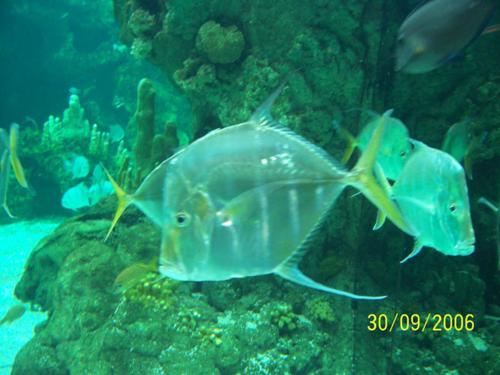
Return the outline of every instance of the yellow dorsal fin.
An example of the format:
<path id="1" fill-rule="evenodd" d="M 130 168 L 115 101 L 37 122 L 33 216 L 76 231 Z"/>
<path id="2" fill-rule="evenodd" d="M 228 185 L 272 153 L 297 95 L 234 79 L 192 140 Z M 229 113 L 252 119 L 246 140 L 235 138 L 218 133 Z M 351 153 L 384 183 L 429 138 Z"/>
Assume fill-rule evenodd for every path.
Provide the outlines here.
<path id="1" fill-rule="evenodd" d="M 349 184 L 360 190 L 367 199 L 368 199 L 378 208 L 398 227 L 405 232 L 410 234 L 412 233 L 397 206 L 390 198 L 387 192 L 377 181 L 373 173 L 377 155 L 384 131 L 387 116 L 385 113 L 380 119 L 364 152 L 359 160 L 349 175 Z"/>
<path id="2" fill-rule="evenodd" d="M 16 179 L 21 186 L 28 189 L 28 183 L 27 183 L 23 169 L 17 154 L 17 146 L 19 130 L 19 125 L 15 123 L 11 125 L 10 132 L 10 143 L 9 147 L 10 151 L 10 158 L 11 164 L 15 174 Z"/>
<path id="3" fill-rule="evenodd" d="M 113 188 L 118 199 L 118 203 L 116 211 L 110 227 L 106 235 L 105 240 L 107 240 L 117 223 L 119 219 L 122 215 L 127 207 L 132 201 L 132 196 L 128 195 L 118 184 L 113 178 L 106 168 L 101 164 L 101 165 L 111 184 Z"/>

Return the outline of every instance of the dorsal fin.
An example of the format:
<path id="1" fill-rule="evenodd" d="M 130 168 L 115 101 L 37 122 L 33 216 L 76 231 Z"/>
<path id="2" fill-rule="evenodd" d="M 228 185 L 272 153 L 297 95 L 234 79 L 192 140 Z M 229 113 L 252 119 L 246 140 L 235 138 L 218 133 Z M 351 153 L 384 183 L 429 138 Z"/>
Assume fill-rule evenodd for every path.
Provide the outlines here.
<path id="1" fill-rule="evenodd" d="M 275 101 L 281 93 L 283 89 L 286 84 L 287 80 L 284 80 L 262 104 L 255 110 L 250 119 L 251 122 L 255 122 L 259 124 L 263 124 L 270 123 L 274 121 L 270 113 L 271 108 Z"/>

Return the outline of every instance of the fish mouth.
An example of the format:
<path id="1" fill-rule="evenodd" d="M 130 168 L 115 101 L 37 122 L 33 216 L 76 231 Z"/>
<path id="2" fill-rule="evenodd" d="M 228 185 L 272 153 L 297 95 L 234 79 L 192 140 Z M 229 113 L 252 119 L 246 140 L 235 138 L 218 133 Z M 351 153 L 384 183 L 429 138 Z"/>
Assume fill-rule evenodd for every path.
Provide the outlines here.
<path id="1" fill-rule="evenodd" d="M 471 240 L 466 240 L 458 242 L 454 247 L 454 249 L 460 253 L 462 255 L 469 255 L 474 252 L 474 250 L 475 240 L 473 239 Z"/>
<path id="2" fill-rule="evenodd" d="M 159 270 L 160 274 L 168 277 L 175 280 L 185 281 L 188 280 L 187 275 L 186 277 L 186 272 L 180 267 L 177 264 L 165 261 L 160 261 Z"/>

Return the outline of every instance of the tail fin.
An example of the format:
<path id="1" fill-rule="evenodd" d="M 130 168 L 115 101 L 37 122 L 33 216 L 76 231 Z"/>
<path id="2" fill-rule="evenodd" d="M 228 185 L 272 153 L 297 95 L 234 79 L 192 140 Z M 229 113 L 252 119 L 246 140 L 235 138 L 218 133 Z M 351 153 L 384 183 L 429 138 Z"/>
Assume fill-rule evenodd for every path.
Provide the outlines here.
<path id="1" fill-rule="evenodd" d="M 387 113 L 380 117 L 379 121 L 365 150 L 358 162 L 349 174 L 348 180 L 348 184 L 360 190 L 367 199 L 369 200 L 380 210 L 398 227 L 405 232 L 411 234 L 411 231 L 403 218 L 401 213 L 396 205 L 390 198 L 387 192 L 377 181 L 373 173 L 376 158 L 384 131 Z"/>
<path id="2" fill-rule="evenodd" d="M 101 165 L 113 188 L 115 192 L 118 199 L 118 203 L 116 211 L 111 225 L 106 235 L 105 240 L 106 241 L 110 235 L 115 226 L 129 204 L 132 203 L 132 196 L 128 195 L 118 184 L 104 166 L 101 163 Z"/>
<path id="3" fill-rule="evenodd" d="M 13 123 L 10 129 L 10 143 L 9 147 L 10 151 L 10 158 L 11 164 L 15 174 L 16 179 L 21 186 L 28 189 L 28 184 L 25 177 L 24 171 L 17 154 L 17 146 L 19 131 L 19 124 Z"/>

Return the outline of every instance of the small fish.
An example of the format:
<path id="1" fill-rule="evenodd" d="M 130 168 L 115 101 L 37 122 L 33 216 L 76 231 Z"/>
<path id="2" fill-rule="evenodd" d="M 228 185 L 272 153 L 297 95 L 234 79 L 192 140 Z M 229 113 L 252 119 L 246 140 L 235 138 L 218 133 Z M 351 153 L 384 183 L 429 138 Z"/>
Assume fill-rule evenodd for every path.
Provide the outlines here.
<path id="1" fill-rule="evenodd" d="M 483 197 L 478 198 L 478 203 L 482 204 L 487 207 L 494 213 L 496 214 L 496 223 L 497 255 L 497 269 L 500 270 L 500 211 L 498 207 L 499 206 L 492 203 L 492 202 L 487 199 Z"/>
<path id="2" fill-rule="evenodd" d="M 19 125 L 14 123 L 10 126 L 10 134 L 8 135 L 6 130 L 0 128 L 0 199 L 2 199 L 1 205 L 10 218 L 14 218 L 9 209 L 7 203 L 7 196 L 9 176 L 11 165 L 12 167 L 16 178 L 19 184 L 23 187 L 29 189 L 29 187 L 20 161 L 17 154 L 17 146 L 19 135 Z"/>
<path id="3" fill-rule="evenodd" d="M 467 188 L 464 171 L 460 164 L 450 155 L 440 150 L 429 147 L 420 142 L 414 141 L 415 149 L 392 188 L 392 198 L 398 205 L 406 221 L 411 228 L 416 240 L 413 250 L 401 263 L 418 254 L 424 246 L 431 247 L 446 255 L 456 256 L 460 255 L 464 256 L 469 255 L 474 251 L 475 238 L 471 220 Z"/>
<path id="4" fill-rule="evenodd" d="M 133 287 L 139 283 L 147 275 L 151 273 L 158 273 L 157 258 L 154 258 L 151 262 L 147 263 L 139 262 L 133 264 L 127 267 L 120 272 L 115 279 L 113 285 L 113 289 L 121 293 Z"/>
<path id="5" fill-rule="evenodd" d="M 465 120 L 454 124 L 449 128 L 445 136 L 441 149 L 455 158 L 460 164 L 463 160 L 465 170 L 468 177 L 472 179 L 472 168 L 471 153 L 476 143 L 472 132 L 470 120 Z"/>
<path id="6" fill-rule="evenodd" d="M 62 207 L 75 211 L 90 206 L 89 188 L 83 182 L 69 189 L 64 193 L 62 197 L 61 202 Z"/>
<path id="7" fill-rule="evenodd" d="M 75 155 L 73 158 L 64 162 L 65 167 L 66 171 L 70 173 L 72 179 L 76 179 L 85 178 L 89 174 L 90 168 L 89 162 L 87 158 L 81 155 Z"/>
<path id="8" fill-rule="evenodd" d="M 274 121 L 269 114 L 270 107 L 280 92 L 282 85 L 261 106 L 247 122 L 215 130 L 195 141 L 162 163 L 148 175 L 133 195 L 127 195 L 108 174 L 119 200 L 117 211 L 108 232 L 108 236 L 128 205 L 134 204 L 162 229 L 162 239 L 159 268 L 161 274 L 177 280 L 212 281 L 269 274 L 275 274 L 301 285 L 334 294 L 360 299 L 380 299 L 386 296 L 362 296 L 331 288 L 313 281 L 299 270 L 298 265 L 311 239 L 318 230 L 337 198 L 347 185 L 355 187 L 387 214 L 395 224 L 404 230 L 410 231 L 396 206 L 379 186 L 371 172 L 383 133 L 386 119 L 382 116 L 368 146 L 353 169 L 348 172 L 323 150 Z"/>
<path id="9" fill-rule="evenodd" d="M 0 325 L 6 324 L 10 324 L 16 320 L 22 317 L 26 311 L 26 307 L 23 305 L 19 304 L 11 307 L 0 321 Z"/>
<path id="10" fill-rule="evenodd" d="M 111 142 L 113 143 L 121 141 L 124 137 L 125 132 L 124 131 L 123 127 L 117 124 L 114 124 L 109 126 L 109 130 L 110 138 Z"/>
<path id="11" fill-rule="evenodd" d="M 387 179 L 396 180 L 400 173 L 412 149 L 408 131 L 405 125 L 399 119 L 391 117 L 392 109 L 382 115 L 378 115 L 364 127 L 356 139 L 347 130 L 337 125 L 336 128 L 346 138 L 348 145 L 341 162 L 342 164 L 346 164 L 356 147 L 363 151 L 365 150 L 377 125 L 379 120 L 383 116 L 385 120 L 385 129 L 383 137 L 381 141 L 379 152 L 376 160 L 382 169 Z"/>
<path id="12" fill-rule="evenodd" d="M 396 71 L 414 74 L 429 72 L 458 56 L 483 32 L 495 10 L 496 6 L 492 1 L 486 0 L 433 0 L 425 2 L 411 13 L 402 24 L 398 33 L 396 52 Z"/>

